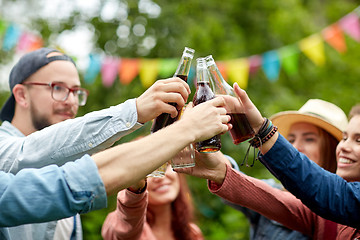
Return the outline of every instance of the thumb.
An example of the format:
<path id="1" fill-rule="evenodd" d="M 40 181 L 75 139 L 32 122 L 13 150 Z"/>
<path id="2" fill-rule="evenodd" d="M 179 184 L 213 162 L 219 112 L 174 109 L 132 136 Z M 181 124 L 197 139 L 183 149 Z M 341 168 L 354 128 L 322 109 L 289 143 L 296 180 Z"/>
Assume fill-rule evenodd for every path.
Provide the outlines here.
<path id="1" fill-rule="evenodd" d="M 194 108 L 193 102 L 189 102 L 186 107 L 184 113 L 187 111 L 192 110 L 190 109 Z"/>

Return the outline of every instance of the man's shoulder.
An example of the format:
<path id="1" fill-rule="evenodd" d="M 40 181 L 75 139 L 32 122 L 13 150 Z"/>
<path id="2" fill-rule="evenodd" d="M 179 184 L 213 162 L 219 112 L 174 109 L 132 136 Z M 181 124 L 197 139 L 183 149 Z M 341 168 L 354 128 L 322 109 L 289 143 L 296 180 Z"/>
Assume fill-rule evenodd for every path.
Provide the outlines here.
<path id="1" fill-rule="evenodd" d="M 9 122 L 7 121 L 3 121 L 0 127 L 0 138 L 2 138 L 8 136 L 22 136 L 21 132 L 14 126 Z"/>

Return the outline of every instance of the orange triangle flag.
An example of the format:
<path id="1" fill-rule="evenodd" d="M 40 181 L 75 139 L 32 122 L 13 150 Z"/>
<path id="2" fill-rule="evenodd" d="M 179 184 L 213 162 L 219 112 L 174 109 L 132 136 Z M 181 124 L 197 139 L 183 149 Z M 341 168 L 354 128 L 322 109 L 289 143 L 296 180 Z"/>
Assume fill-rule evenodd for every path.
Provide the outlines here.
<path id="1" fill-rule="evenodd" d="M 227 74 L 226 64 L 222 61 L 217 61 L 216 64 L 222 76 L 226 81 L 228 77 Z"/>
<path id="2" fill-rule="evenodd" d="M 340 53 L 344 53 L 347 51 L 347 47 L 345 41 L 344 35 L 342 30 L 338 24 L 334 24 L 326 28 L 322 31 L 322 35 L 325 41 L 337 51 Z"/>
<path id="3" fill-rule="evenodd" d="M 122 58 L 119 64 L 119 69 L 118 67 L 119 75 L 119 79 L 122 84 L 127 85 L 131 83 L 134 78 L 138 75 L 139 71 L 139 60 L 137 59 L 130 59 Z"/>
<path id="4" fill-rule="evenodd" d="M 43 47 L 43 39 L 40 37 L 35 37 L 33 41 L 30 45 L 27 51 L 33 51 Z"/>

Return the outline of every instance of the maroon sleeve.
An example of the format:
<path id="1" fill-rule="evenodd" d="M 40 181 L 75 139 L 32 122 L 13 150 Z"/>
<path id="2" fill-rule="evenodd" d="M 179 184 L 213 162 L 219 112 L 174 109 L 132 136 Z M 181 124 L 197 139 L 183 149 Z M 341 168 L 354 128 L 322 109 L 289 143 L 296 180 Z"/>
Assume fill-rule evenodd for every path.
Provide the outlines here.
<path id="1" fill-rule="evenodd" d="M 151 231 L 150 228 L 146 222 L 147 194 L 147 191 L 139 194 L 132 192 L 128 190 L 123 190 L 118 193 L 117 200 L 117 207 L 114 212 L 109 213 L 102 227 L 102 235 L 105 240 L 121 239 L 122 240 L 137 240 L 144 239 L 144 237 L 149 235 L 148 231 Z"/>
<path id="2" fill-rule="evenodd" d="M 262 181 L 239 172 L 227 166 L 226 175 L 223 184 L 219 185 L 210 181 L 208 183 L 209 190 L 213 193 L 233 203 L 253 210 L 268 218 L 276 221 L 291 229 L 299 231 L 309 236 L 323 236 L 324 230 L 325 220 L 315 214 L 304 205 L 300 200 L 296 198 L 289 192 L 274 188 Z"/>

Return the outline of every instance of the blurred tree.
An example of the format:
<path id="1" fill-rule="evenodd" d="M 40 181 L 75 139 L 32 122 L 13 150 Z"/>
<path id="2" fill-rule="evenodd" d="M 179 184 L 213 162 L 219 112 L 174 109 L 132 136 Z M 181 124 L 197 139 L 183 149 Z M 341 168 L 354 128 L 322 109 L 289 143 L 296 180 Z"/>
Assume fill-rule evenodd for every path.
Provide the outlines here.
<path id="1" fill-rule="evenodd" d="M 62 45 L 56 40 L 63 34 L 85 27 L 92 35 L 92 51 L 102 54 L 134 58 L 140 57 L 149 58 L 179 58 L 185 45 L 194 48 L 197 56 L 213 55 L 216 60 L 225 60 L 252 56 L 293 44 L 304 38 L 320 31 L 356 8 L 358 3 L 352 0 L 337 1 L 279 0 L 275 2 L 263 0 L 258 1 L 232 0 L 225 1 L 207 0 L 192 1 L 188 0 L 137 0 L 107 0 L 90 1 L 94 7 L 82 6 L 80 1 L 51 1 L 56 11 L 47 10 L 48 1 L 30 1 L 0 0 L 0 19 L 17 22 L 28 29 L 40 33 L 47 46 Z M 299 72 L 294 75 L 288 75 L 282 69 L 278 81 L 270 82 L 261 70 L 251 75 L 247 92 L 263 114 L 268 117 L 279 111 L 297 109 L 309 98 L 319 98 L 335 103 L 346 112 L 359 101 L 356 89 L 360 89 L 360 67 L 360 44 L 346 35 L 347 53 L 341 55 L 325 43 L 326 63 L 323 67 L 316 66 L 301 53 L 299 59 Z M 207 239 L 248 239 L 248 222 L 242 214 L 226 206 L 215 196 L 211 195 L 207 189 L 206 181 L 189 177 L 197 210 L 198 222 Z M 120 103 L 127 99 L 139 96 L 145 89 L 137 78 L 126 86 L 117 81 L 109 88 L 102 86 L 100 74 L 93 84 L 84 84 L 90 91 L 90 97 L 87 105 L 80 109 L 79 115 Z M 108 200 L 109 208 L 83 215 L 84 239 L 100 239 L 101 225 L 107 213 L 115 208 L 116 196 L 111 196 Z M 233 145 L 227 133 L 222 137 L 223 145 L 222 151 L 241 163 L 248 144 Z M 253 168 L 242 167 L 241 170 L 250 175 L 260 178 L 272 177 L 269 173 L 258 161 Z M 146 135 L 149 131 L 149 122 L 141 129 L 121 139 L 118 143 L 129 141 L 139 135 Z M 0 50 L 0 64 L 9 62 L 13 53 Z M 4 92 L 0 94 L 0 100 L 4 102 L 9 93 Z M 79 70 L 83 80 L 83 69 Z"/>

